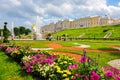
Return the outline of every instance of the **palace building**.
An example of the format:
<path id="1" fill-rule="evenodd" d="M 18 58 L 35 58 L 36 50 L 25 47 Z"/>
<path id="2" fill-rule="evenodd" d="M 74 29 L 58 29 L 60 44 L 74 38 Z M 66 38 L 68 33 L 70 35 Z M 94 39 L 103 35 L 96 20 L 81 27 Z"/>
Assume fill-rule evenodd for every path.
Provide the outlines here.
<path id="1" fill-rule="evenodd" d="M 120 20 L 116 19 L 109 18 L 108 16 L 103 16 L 105 17 L 99 16 L 91 16 L 87 17 L 76 19 L 72 21 L 68 20 L 69 19 L 62 20 L 55 23 L 51 23 L 47 25 L 41 27 L 41 33 L 44 34 L 53 33 L 66 29 L 82 28 L 93 27 L 97 26 L 101 26 L 115 24 L 120 24 Z"/>

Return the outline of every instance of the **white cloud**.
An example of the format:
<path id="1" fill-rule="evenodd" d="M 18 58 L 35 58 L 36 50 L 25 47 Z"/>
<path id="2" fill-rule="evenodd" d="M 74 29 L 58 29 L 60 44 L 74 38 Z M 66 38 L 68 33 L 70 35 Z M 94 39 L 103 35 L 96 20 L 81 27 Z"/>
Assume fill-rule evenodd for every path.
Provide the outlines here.
<path id="1" fill-rule="evenodd" d="M 19 6 L 21 5 L 21 2 L 18 0 L 10 0 L 14 5 Z"/>
<path id="2" fill-rule="evenodd" d="M 107 0 L 58 0 L 60 1 L 54 0 L 10 0 L 4 1 L 6 0 L 0 0 L 1 5 L 0 6 L 0 12 L 1 20 L 4 18 L 2 17 L 7 18 L 11 21 L 11 19 L 16 18 L 18 20 L 19 24 L 25 24 L 30 25 L 30 23 L 34 23 L 35 21 L 36 16 L 38 15 L 39 17 L 38 21 L 39 25 L 42 25 L 48 23 L 55 22 L 60 19 L 64 18 L 68 18 L 75 19 L 76 17 L 80 18 L 81 17 L 97 15 L 104 15 L 108 14 L 112 17 L 115 17 L 120 18 L 119 15 L 120 17 L 120 1 L 118 4 L 119 6 L 108 6 L 107 4 Z"/>
<path id="3" fill-rule="evenodd" d="M 120 14 L 120 7 L 110 6 L 107 8 L 111 11 L 109 12 L 110 16 L 114 17 L 119 18 Z"/>
<path id="4" fill-rule="evenodd" d="M 118 6 L 120 6 L 120 2 L 119 1 Z"/>
<path id="5" fill-rule="evenodd" d="M 26 21 L 23 23 L 27 26 L 32 26 L 32 23 L 30 21 Z"/>

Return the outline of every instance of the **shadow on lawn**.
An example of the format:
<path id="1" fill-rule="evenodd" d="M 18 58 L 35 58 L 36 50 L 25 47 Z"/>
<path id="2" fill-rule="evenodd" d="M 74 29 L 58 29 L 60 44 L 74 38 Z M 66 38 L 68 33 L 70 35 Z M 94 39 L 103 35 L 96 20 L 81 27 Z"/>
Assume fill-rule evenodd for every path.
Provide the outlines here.
<path id="1" fill-rule="evenodd" d="M 100 50 L 106 50 L 115 51 L 119 51 L 119 50 L 114 48 L 108 47 L 104 47 L 102 48 L 97 49 Z"/>
<path id="2" fill-rule="evenodd" d="M 31 74 L 33 73 L 28 73 L 24 71 L 26 70 L 19 69 L 18 72 L 19 70 L 19 74 L 22 78 L 23 77 L 31 76 L 32 78 L 32 80 L 44 80 L 42 79 L 38 76 Z M 17 71 L 16 70 L 16 72 L 17 72 Z"/>
<path id="3" fill-rule="evenodd" d="M 119 60 L 120 58 L 120 52 L 110 52 L 109 54 L 113 56 L 116 56 Z"/>
<path id="4" fill-rule="evenodd" d="M 15 62 L 11 57 L 7 57 L 9 58 L 6 58 L 6 62 L 10 62 L 11 63 Z"/>
<path id="5" fill-rule="evenodd" d="M 120 50 L 114 49 L 114 48 L 99 48 L 99 50 L 104 51 L 106 50 L 106 51 L 113 51 L 113 52 L 104 52 L 112 56 L 114 56 L 119 59 L 120 58 Z M 115 51 L 115 52 L 114 52 Z"/>
<path id="6" fill-rule="evenodd" d="M 15 72 L 19 72 L 19 75 L 22 77 L 26 77 L 27 79 L 27 76 L 31 76 L 33 79 L 31 80 L 38 80 L 35 78 L 30 74 L 25 72 L 24 70 L 20 69 Z"/>

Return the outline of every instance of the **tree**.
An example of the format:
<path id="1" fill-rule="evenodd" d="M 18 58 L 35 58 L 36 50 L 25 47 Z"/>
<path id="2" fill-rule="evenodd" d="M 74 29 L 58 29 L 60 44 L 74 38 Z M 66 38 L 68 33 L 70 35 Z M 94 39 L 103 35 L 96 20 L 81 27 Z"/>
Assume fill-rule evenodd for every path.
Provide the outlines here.
<path id="1" fill-rule="evenodd" d="M 21 26 L 19 28 L 20 32 L 19 30 L 20 34 L 25 34 L 25 27 Z"/>
<path id="2" fill-rule="evenodd" d="M 52 41 L 51 40 L 51 33 L 47 34 L 46 40 Z"/>
<path id="3" fill-rule="evenodd" d="M 31 33 L 31 30 L 27 28 L 25 31 L 25 35 L 29 35 L 27 34 Z"/>
<path id="4" fill-rule="evenodd" d="M 67 35 L 65 34 L 62 35 L 64 41 L 66 41 L 66 39 Z"/>
<path id="5" fill-rule="evenodd" d="M 20 35 L 20 31 L 19 28 L 15 27 L 14 28 L 14 32 L 15 36 L 19 36 Z"/>
<path id="6" fill-rule="evenodd" d="M 22 26 L 18 27 L 14 27 L 14 32 L 15 36 L 19 36 L 23 34 L 27 35 L 32 32 L 31 31 L 31 30 Z"/>
<path id="7" fill-rule="evenodd" d="M 4 38 L 3 41 L 4 43 L 8 43 L 9 42 L 8 37 L 11 35 L 9 30 L 7 28 L 7 22 L 4 22 L 4 26 L 3 33 Z"/>

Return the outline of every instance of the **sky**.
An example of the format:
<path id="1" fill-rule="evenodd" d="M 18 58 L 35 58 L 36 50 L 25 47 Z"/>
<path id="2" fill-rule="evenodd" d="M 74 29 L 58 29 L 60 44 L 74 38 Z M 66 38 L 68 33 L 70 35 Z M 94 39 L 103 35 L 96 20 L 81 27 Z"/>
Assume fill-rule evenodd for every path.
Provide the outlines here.
<path id="1" fill-rule="evenodd" d="M 14 24 L 14 26 L 24 26 L 28 28 L 31 28 L 32 24 L 33 24 L 36 22 L 36 18 L 38 15 L 37 22 L 37 26 L 40 27 L 48 24 L 54 22 L 54 23 L 58 21 L 58 20 L 67 19 L 73 20 L 76 19 L 89 16 L 102 16 L 107 15 L 112 18 L 116 18 L 120 19 L 120 0 L 0 0 L 0 28 L 3 28 L 5 20 L 7 23 L 8 21 L 8 27 L 11 28 L 12 21 Z"/>

